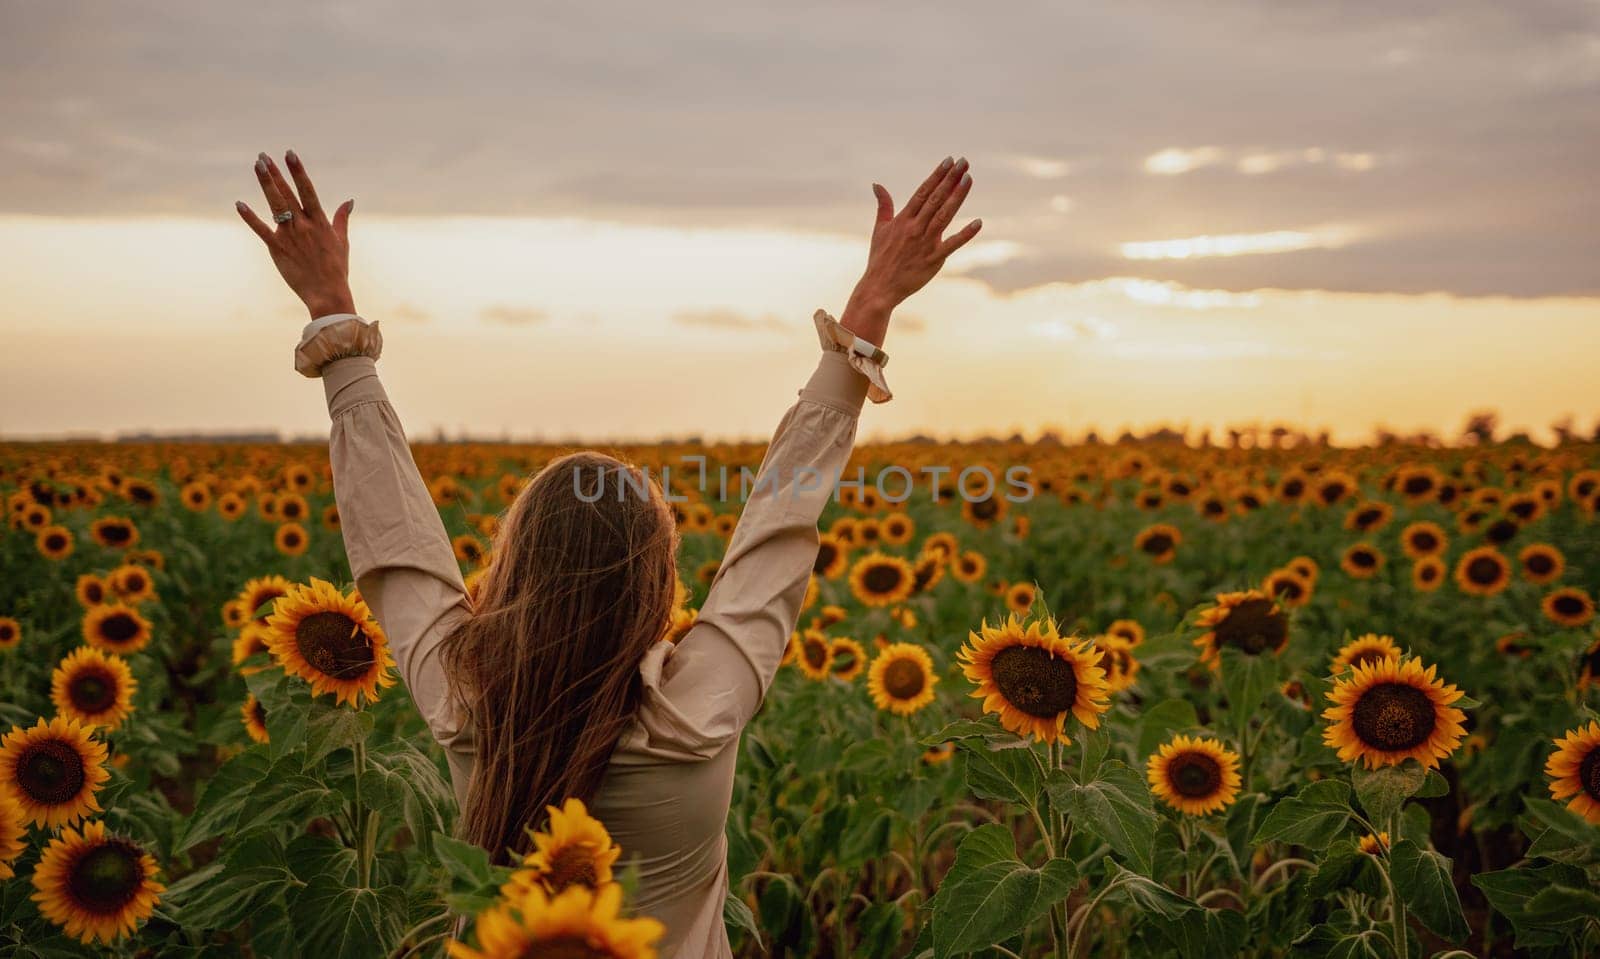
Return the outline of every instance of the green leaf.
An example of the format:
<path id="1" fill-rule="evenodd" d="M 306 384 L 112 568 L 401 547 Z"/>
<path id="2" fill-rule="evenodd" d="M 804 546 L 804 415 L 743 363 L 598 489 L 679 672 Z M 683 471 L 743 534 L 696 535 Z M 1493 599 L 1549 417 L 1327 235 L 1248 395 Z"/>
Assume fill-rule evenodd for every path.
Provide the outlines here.
<path id="1" fill-rule="evenodd" d="M 1242 734 L 1277 683 L 1278 665 L 1276 657 L 1268 654 L 1249 655 L 1230 647 L 1221 651 L 1223 689 L 1228 701 L 1227 713 L 1232 720 L 1236 731 Z"/>
<path id="2" fill-rule="evenodd" d="M 490 882 L 490 864 L 488 852 L 477 845 L 446 835 L 439 835 L 434 838 L 434 853 L 452 879 L 464 886 L 476 888 Z"/>
<path id="3" fill-rule="evenodd" d="M 1334 780 L 1322 780 L 1309 785 L 1294 796 L 1281 799 L 1276 803 L 1261 824 L 1252 840 L 1255 845 L 1275 841 L 1307 846 L 1316 849 L 1326 848 L 1344 829 L 1352 813 L 1349 803 L 1350 789 L 1345 783 Z"/>
<path id="4" fill-rule="evenodd" d="M 1078 880 L 1072 863 L 1063 859 L 1050 860 L 1042 869 L 1034 869 L 1016 859 L 1014 836 L 1000 824 L 986 824 L 968 834 L 957 850 L 955 861 L 930 902 L 935 956 L 941 958 L 985 948 L 1016 935 L 1072 891 Z"/>
<path id="5" fill-rule="evenodd" d="M 320 877 L 299 890 L 289 911 L 296 926 L 296 936 L 302 951 L 319 959 L 368 959 L 389 954 L 403 935 L 406 904 L 403 890 L 392 886 L 377 890 L 348 886 Z"/>
<path id="6" fill-rule="evenodd" d="M 1157 703 L 1142 712 L 1138 745 L 1138 756 L 1146 757 L 1156 752 L 1159 747 L 1170 739 L 1173 733 L 1200 725 L 1193 703 L 1183 699 L 1168 699 Z"/>
<path id="7" fill-rule="evenodd" d="M 1424 849 L 1410 840 L 1402 840 L 1394 845 L 1390 852 L 1390 876 L 1397 890 L 1414 915 L 1432 932 L 1453 943 L 1459 943 L 1468 935 L 1469 931 L 1451 875 L 1451 861 L 1434 850 Z"/>
<path id="8" fill-rule="evenodd" d="M 1105 862 L 1109 881 L 1118 883 L 1118 893 L 1124 895 L 1144 914 L 1171 920 L 1181 919 L 1187 912 L 1199 908 L 1197 904 L 1165 886 L 1146 877 L 1127 870 L 1110 857 L 1106 857 Z"/>
<path id="9" fill-rule="evenodd" d="M 1036 804 L 1040 788 L 1040 778 L 1037 760 L 1030 748 L 995 750 L 969 750 L 963 752 L 968 786 L 980 797 L 1017 802 L 1030 807 Z"/>
<path id="10" fill-rule="evenodd" d="M 764 949 L 760 927 L 752 910 L 743 900 L 729 892 L 725 897 L 723 909 L 723 920 L 730 933 L 740 931 L 746 932 L 759 948 Z"/>
<path id="11" fill-rule="evenodd" d="M 1382 767 L 1369 771 L 1359 764 L 1352 769 L 1351 776 L 1357 799 L 1371 821 L 1381 829 L 1387 829 L 1391 819 L 1406 799 L 1417 793 L 1425 783 L 1428 771 L 1412 758 L 1399 765 Z"/>
<path id="12" fill-rule="evenodd" d="M 1434 798 L 1446 795 L 1451 790 L 1448 781 L 1437 770 L 1429 769 L 1426 779 L 1422 787 L 1415 793 L 1413 798 Z"/>
<path id="13" fill-rule="evenodd" d="M 980 720 L 959 720 L 948 724 L 938 732 L 920 740 L 920 744 L 926 747 L 941 745 L 947 742 L 957 742 L 967 739 L 988 737 L 1002 731 L 994 722 Z"/>
<path id="14" fill-rule="evenodd" d="M 1568 861 L 1581 862 L 1592 852 L 1600 849 L 1600 832 L 1565 807 L 1547 799 L 1529 796 L 1524 798 L 1524 805 L 1530 815 L 1549 829 L 1534 842 L 1539 853 L 1530 848 L 1529 854 Z M 1565 855 L 1558 854 L 1564 850 L 1572 850 L 1571 854 Z"/>
<path id="15" fill-rule="evenodd" d="M 1570 916 L 1600 916 L 1600 894 L 1591 888 L 1579 888 L 1563 885 L 1554 885 L 1542 889 L 1527 902 L 1526 913 L 1529 919 L 1535 922 L 1553 923 Z"/>
<path id="16" fill-rule="evenodd" d="M 1151 872 L 1154 840 L 1158 821 L 1145 778 L 1119 760 L 1108 760 L 1100 764 L 1096 777 L 1091 781 L 1079 783 L 1060 773 L 1053 775 L 1048 785 L 1051 802 L 1068 810 L 1075 828 L 1084 829 L 1101 839 L 1147 874 Z"/>
<path id="17" fill-rule="evenodd" d="M 1376 931 L 1353 932 L 1342 930 L 1332 925 L 1326 924 L 1314 927 L 1294 942 L 1292 956 L 1315 956 L 1324 959 L 1387 959 L 1392 954 L 1385 942 Z"/>
<path id="18" fill-rule="evenodd" d="M 855 955 L 867 959 L 890 959 L 899 955 L 897 950 L 905 928 L 905 914 L 895 902 L 877 902 L 866 908 L 853 922 L 858 936 L 858 944 Z"/>
<path id="19" fill-rule="evenodd" d="M 365 741 L 373 726 L 373 719 L 368 712 L 335 706 L 323 709 L 308 722 L 306 733 L 307 756 L 304 763 L 308 766 L 316 764 L 336 749 L 353 747 L 356 743 Z"/>
<path id="20" fill-rule="evenodd" d="M 255 787 L 266 778 L 271 766 L 265 747 L 253 746 L 220 767 L 207 782 L 176 848 L 178 852 L 186 851 L 201 842 L 232 831 L 239 816 Z"/>
<path id="21" fill-rule="evenodd" d="M 1585 882 L 1585 874 L 1580 870 L 1564 864 L 1551 864 L 1535 868 L 1520 867 L 1474 875 L 1470 881 L 1481 890 L 1494 909 L 1509 919 L 1516 933 L 1515 945 L 1524 948 L 1550 947 L 1568 942 L 1586 920 L 1583 913 L 1550 916 L 1543 913 L 1530 913 L 1529 903 L 1546 889 L 1561 885 L 1577 888 Z"/>

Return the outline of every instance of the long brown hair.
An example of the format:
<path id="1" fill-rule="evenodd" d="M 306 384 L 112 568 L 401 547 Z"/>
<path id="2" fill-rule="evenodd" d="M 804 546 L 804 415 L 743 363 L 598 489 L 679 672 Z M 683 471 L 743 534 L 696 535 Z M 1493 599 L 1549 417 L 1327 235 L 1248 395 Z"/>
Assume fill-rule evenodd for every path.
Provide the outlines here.
<path id="1" fill-rule="evenodd" d="M 442 649 L 452 689 L 470 715 L 478 754 L 461 820 L 462 837 L 488 850 L 495 862 L 506 863 L 509 851 L 528 852 L 527 827 L 538 825 L 547 805 L 559 805 L 569 796 L 592 801 L 616 742 L 639 704 L 638 664 L 648 648 L 665 635 L 674 599 L 676 534 L 671 512 L 644 472 L 603 454 L 588 452 L 558 458 L 534 476 L 506 513 L 495 536 L 491 563 L 478 586 L 474 614 L 448 637 Z"/>

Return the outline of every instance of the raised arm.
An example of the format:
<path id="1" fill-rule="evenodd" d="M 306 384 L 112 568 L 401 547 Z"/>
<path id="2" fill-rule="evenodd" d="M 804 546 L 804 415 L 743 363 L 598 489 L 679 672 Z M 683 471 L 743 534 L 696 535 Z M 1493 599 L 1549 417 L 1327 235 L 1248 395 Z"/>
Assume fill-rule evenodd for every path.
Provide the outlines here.
<path id="1" fill-rule="evenodd" d="M 946 159 L 934 170 L 897 215 L 887 190 L 874 183 L 878 206 L 867 265 L 839 323 L 819 312 L 816 323 L 825 348 L 818 367 L 778 426 L 696 626 L 672 649 L 659 644 L 644 661 L 646 700 L 640 715 L 648 740 L 644 747 L 669 756 L 711 758 L 743 730 L 772 682 L 800 610 L 818 548 L 817 522 L 851 454 L 860 409 L 869 393 L 878 403 L 891 398 L 880 374 L 885 357 L 880 350 L 853 347 L 856 338 L 881 348 L 895 307 L 935 277 L 947 257 L 975 236 L 982 224 L 976 219 L 946 239 L 943 235 L 971 189 L 966 161 Z"/>
<path id="2" fill-rule="evenodd" d="M 438 649 L 440 642 L 470 611 L 467 594 L 443 524 L 413 460 L 399 420 L 379 381 L 375 363 L 383 345 L 377 325 L 358 317 L 348 283 L 348 226 L 353 200 L 341 205 L 330 220 L 324 213 L 311 180 L 299 158 L 291 151 L 286 157 L 294 188 L 266 154 L 261 154 L 254 167 L 276 227 L 266 225 L 244 202 L 236 204 L 240 215 L 262 239 L 285 281 L 304 303 L 311 317 L 296 351 L 296 366 L 303 374 L 323 379 L 331 421 L 329 449 L 335 492 L 347 554 L 358 587 L 384 629 L 405 684 L 434 735 L 447 749 L 458 796 L 464 792 L 472 756 L 471 732 L 450 701 Z"/>

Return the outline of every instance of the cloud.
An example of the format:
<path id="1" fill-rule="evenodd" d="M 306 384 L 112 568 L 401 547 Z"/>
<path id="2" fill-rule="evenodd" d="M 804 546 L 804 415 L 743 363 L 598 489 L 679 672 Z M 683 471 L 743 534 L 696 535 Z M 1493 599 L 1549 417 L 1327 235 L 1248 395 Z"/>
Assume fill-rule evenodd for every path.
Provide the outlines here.
<path id="1" fill-rule="evenodd" d="M 1145 158 L 1142 165 L 1146 173 L 1168 176 L 1184 174 L 1195 170 L 1221 163 L 1227 158 L 1227 151 L 1219 147 L 1205 146 L 1188 149 L 1170 147 L 1152 154 Z"/>
<path id="2" fill-rule="evenodd" d="M 430 322 L 433 317 L 431 312 L 409 303 L 400 303 L 386 311 L 381 318 L 407 324 L 418 324 Z"/>
<path id="3" fill-rule="evenodd" d="M 531 307 L 523 307 L 500 304 L 483 308 L 479 313 L 480 318 L 487 323 L 506 326 L 527 326 L 546 322 L 549 317 L 545 310 Z"/>
<path id="4" fill-rule="evenodd" d="M 671 321 L 679 325 L 733 331 L 777 331 L 789 328 L 776 315 L 770 314 L 754 317 L 731 309 L 711 308 L 712 309 L 679 311 L 671 315 Z"/>
<path id="5" fill-rule="evenodd" d="M 1279 230 L 1259 234 L 1208 235 L 1166 240 L 1127 242 L 1119 244 L 1120 253 L 1129 260 L 1155 260 L 1234 256 L 1277 253 L 1338 246 L 1343 241 L 1337 231 L 1310 232 L 1291 230 Z"/>

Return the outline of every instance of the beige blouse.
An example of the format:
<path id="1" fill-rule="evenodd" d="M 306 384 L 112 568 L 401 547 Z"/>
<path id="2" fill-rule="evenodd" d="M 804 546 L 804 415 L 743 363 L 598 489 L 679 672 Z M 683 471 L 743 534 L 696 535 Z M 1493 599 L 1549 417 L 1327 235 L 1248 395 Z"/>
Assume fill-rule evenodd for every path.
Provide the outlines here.
<path id="1" fill-rule="evenodd" d="M 795 627 L 818 547 L 817 520 L 851 454 L 860 409 L 872 383 L 874 399 L 889 397 L 879 367 L 859 355 L 828 350 L 778 426 L 697 623 L 676 646 L 664 640 L 647 652 L 639 667 L 645 693 L 636 719 L 618 742 L 591 808 L 639 871 L 635 909 L 666 924 L 659 954 L 666 959 L 732 956 L 722 917 L 728 886 L 725 832 L 741 732 L 760 706 Z M 464 804 L 475 760 L 472 726 L 450 700 L 439 654 L 440 643 L 470 612 L 462 577 L 440 517 L 412 458 L 401 424 L 378 378 L 374 359 L 382 348 L 377 326 L 354 317 L 325 318 L 308 327 L 296 355 L 301 372 L 323 378 L 331 421 L 330 454 L 343 535 L 356 583 L 387 635 L 402 678 L 435 739 L 445 748 L 456 796 Z M 825 345 L 842 330 L 819 311 L 818 332 Z"/>

